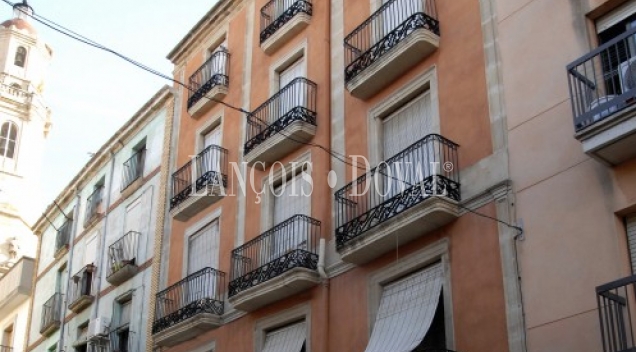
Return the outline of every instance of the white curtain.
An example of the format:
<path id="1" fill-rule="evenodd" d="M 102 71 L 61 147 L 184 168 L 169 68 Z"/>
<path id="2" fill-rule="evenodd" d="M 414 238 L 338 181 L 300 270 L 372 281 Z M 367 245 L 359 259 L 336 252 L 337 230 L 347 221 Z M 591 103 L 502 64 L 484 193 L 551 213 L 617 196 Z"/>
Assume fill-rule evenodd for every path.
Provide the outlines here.
<path id="1" fill-rule="evenodd" d="M 205 154 L 198 164 L 197 167 L 202 169 L 197 171 L 200 173 L 196 176 L 198 177 L 202 176 L 206 172 L 210 171 L 221 172 L 221 165 L 220 167 L 221 159 L 221 154 L 218 149 L 212 149 Z M 204 135 L 204 149 L 212 145 L 219 146 L 221 145 L 221 128 L 222 127 L 218 126 L 212 130 Z"/>
<path id="2" fill-rule="evenodd" d="M 375 39 L 379 41 L 394 30 L 412 15 L 418 12 L 423 12 L 424 10 L 422 0 L 396 0 L 384 10 L 381 16 L 382 26 L 382 35 Z M 383 5 L 391 1 L 392 0 L 382 0 Z"/>
<path id="3" fill-rule="evenodd" d="M 372 334 L 365 352 L 410 352 L 418 346 L 426 335 L 432 323 L 439 301 L 442 288 L 443 270 L 440 263 L 425 269 L 384 287 Z"/>
<path id="4" fill-rule="evenodd" d="M 264 345 L 262 352 L 300 352 L 303 345 L 306 339 L 306 322 L 302 322 L 267 333 Z"/>

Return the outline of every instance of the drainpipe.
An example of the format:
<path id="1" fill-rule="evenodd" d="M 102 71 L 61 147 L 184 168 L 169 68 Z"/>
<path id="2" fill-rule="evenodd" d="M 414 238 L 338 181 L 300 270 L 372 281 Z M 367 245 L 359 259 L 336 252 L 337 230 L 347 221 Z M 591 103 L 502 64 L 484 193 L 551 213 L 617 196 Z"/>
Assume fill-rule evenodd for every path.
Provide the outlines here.
<path id="1" fill-rule="evenodd" d="M 319 255 L 317 269 L 318 267 L 318 272 L 322 280 L 322 288 L 323 303 L 325 315 L 324 328 L 324 335 L 322 352 L 328 352 L 329 340 L 329 278 L 325 270 L 325 254 L 326 242 L 324 238 L 321 238 L 319 242 Z"/>
<path id="2" fill-rule="evenodd" d="M 95 299 L 91 315 L 91 321 L 99 317 L 99 309 L 102 275 L 106 267 L 104 261 L 104 257 L 106 243 L 106 239 L 108 232 L 108 220 L 111 197 L 112 186 L 114 177 L 115 158 L 116 153 L 111 150 L 110 152 L 111 161 L 110 165 L 108 186 L 106 190 L 106 196 L 104 221 L 104 225 L 99 247 L 97 251 L 97 256 L 96 260 L 98 264 L 97 273 L 99 273 L 95 289 Z M 119 142 L 123 148 L 123 144 L 120 140 Z"/>
<path id="3" fill-rule="evenodd" d="M 66 285 L 66 289 L 62 298 L 61 316 L 60 337 L 57 348 L 57 352 L 64 352 L 64 337 L 66 324 L 65 321 L 69 292 L 71 288 L 70 279 L 73 268 L 72 267 L 74 248 L 74 239 L 77 232 L 79 221 L 78 222 L 81 203 L 81 193 L 79 189 L 76 189 L 76 202 L 74 210 L 71 232 L 73 236 L 69 236 L 69 252 L 67 266 L 68 275 Z M 61 283 L 62 286 L 65 283 Z"/>

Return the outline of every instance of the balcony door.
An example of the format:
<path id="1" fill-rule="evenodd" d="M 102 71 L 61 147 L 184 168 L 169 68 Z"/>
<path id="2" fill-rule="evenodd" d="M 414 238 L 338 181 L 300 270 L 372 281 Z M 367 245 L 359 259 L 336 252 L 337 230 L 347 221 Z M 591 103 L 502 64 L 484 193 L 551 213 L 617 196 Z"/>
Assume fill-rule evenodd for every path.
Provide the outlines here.
<path id="1" fill-rule="evenodd" d="M 274 20 L 284 14 L 286 10 L 290 8 L 297 0 L 276 0 L 274 3 Z"/>
<path id="2" fill-rule="evenodd" d="M 206 70 L 207 76 L 204 83 L 217 74 L 227 76 L 227 55 L 221 54 L 216 54 L 219 52 L 223 52 L 227 51 L 227 37 L 223 42 L 216 47 L 209 51 L 211 60 L 209 64 L 209 70 Z"/>
<path id="3" fill-rule="evenodd" d="M 391 33 L 399 26 L 415 13 L 422 12 L 424 11 L 422 0 L 383 0 L 381 5 L 387 6 L 378 18 L 381 22 L 379 34 L 376 39 L 376 43 Z M 393 42 L 392 45 L 396 45 Z"/>
<path id="4" fill-rule="evenodd" d="M 423 145 L 408 151 L 398 156 L 402 152 L 433 132 L 433 119 L 431 109 L 431 100 L 429 92 L 425 92 L 411 101 L 383 120 L 382 135 L 383 160 L 390 160 L 384 169 L 379 170 L 387 175 L 377 175 L 387 180 L 378 184 L 386 185 L 386 189 L 377 190 L 382 194 L 386 194 L 387 199 L 393 197 L 412 185 L 419 183 L 424 178 L 432 174 L 432 161 L 439 161 L 438 152 L 430 145 Z"/>
<path id="5" fill-rule="evenodd" d="M 141 233 L 142 223 L 143 218 L 142 213 L 141 198 L 136 200 L 126 208 L 126 213 L 124 235 L 125 235 L 132 231 Z M 128 236 L 123 245 L 118 248 L 116 248 L 122 252 L 114 253 L 120 257 L 114 257 L 119 260 L 127 260 L 132 262 L 127 264 L 138 265 L 141 263 L 135 263 L 136 259 L 136 253 L 139 237 L 137 236 Z M 120 265 L 124 263 L 116 263 Z"/>
<path id="6" fill-rule="evenodd" d="M 210 223 L 188 238 L 188 253 L 187 274 L 189 278 L 187 286 L 187 300 L 186 304 L 208 298 L 215 297 L 217 287 L 216 276 L 207 275 L 191 276 L 205 268 L 218 268 L 219 254 L 219 223 L 218 219 Z"/>
<path id="7" fill-rule="evenodd" d="M 284 70 L 279 73 L 279 86 L 281 91 L 284 90 L 279 97 L 280 101 L 279 102 L 280 111 L 277 117 L 275 115 L 275 120 L 281 118 L 297 107 L 307 107 L 307 93 L 303 84 L 297 81 L 293 86 L 286 87 L 297 78 L 306 76 L 305 62 L 304 58 L 301 58 Z"/>
<path id="8" fill-rule="evenodd" d="M 297 214 L 310 216 L 310 203 L 311 199 L 309 194 L 311 189 L 309 183 L 302 176 L 302 172 L 285 181 L 275 189 L 273 213 L 273 222 L 276 227 Z M 308 238 L 310 229 L 308 223 L 299 220 L 286 224 L 274 233 L 271 241 L 272 245 L 272 260 L 280 257 L 287 253 L 296 249 L 300 249 L 307 250 Z"/>
<path id="9" fill-rule="evenodd" d="M 196 177 L 200 177 L 207 172 L 212 171 L 220 174 L 221 168 L 221 154 L 218 149 L 208 149 L 201 157 L 197 166 L 200 168 L 199 173 Z M 208 132 L 203 136 L 203 150 L 205 150 L 211 146 L 221 146 L 221 126 L 217 126 Z"/>

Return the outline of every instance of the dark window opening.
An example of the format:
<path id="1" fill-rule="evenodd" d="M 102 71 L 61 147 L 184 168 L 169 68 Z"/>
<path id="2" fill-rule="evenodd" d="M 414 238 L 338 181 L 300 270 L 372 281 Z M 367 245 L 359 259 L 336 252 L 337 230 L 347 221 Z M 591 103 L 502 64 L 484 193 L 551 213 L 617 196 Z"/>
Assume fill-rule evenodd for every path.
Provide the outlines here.
<path id="1" fill-rule="evenodd" d="M 440 299 L 431 325 L 427 333 L 421 343 L 412 352 L 423 352 L 429 350 L 442 350 L 446 349 L 446 340 L 445 327 L 444 308 L 442 292 L 440 294 Z"/>
<path id="2" fill-rule="evenodd" d="M 25 66 L 27 50 L 23 47 L 21 46 L 17 48 L 14 60 L 14 65 L 21 67 Z"/>

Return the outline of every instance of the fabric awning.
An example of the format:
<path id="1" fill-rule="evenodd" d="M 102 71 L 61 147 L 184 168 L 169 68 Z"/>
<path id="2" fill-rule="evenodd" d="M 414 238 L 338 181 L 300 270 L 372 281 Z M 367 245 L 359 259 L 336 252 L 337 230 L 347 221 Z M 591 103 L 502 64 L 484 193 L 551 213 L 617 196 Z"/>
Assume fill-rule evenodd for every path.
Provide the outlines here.
<path id="1" fill-rule="evenodd" d="M 306 338 L 306 322 L 301 322 L 267 333 L 265 343 L 262 352 L 300 352 Z"/>
<path id="2" fill-rule="evenodd" d="M 384 287 L 371 338 L 365 352 L 411 352 L 422 342 L 432 323 L 439 300 L 442 287 L 443 273 L 441 264 L 436 264 Z"/>

